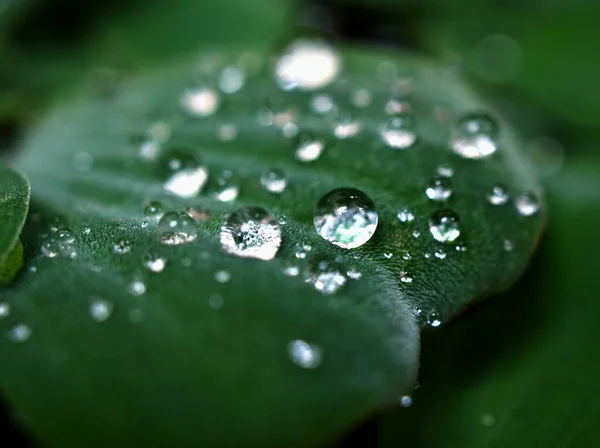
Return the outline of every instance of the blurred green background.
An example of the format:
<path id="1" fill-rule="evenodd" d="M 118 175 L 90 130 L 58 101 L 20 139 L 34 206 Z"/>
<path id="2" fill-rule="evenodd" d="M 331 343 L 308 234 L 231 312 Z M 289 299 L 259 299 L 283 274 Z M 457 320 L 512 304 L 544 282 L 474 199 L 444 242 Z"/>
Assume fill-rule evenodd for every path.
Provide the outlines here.
<path id="1" fill-rule="evenodd" d="M 109 90 L 127 77 L 206 47 L 253 40 L 275 46 L 299 34 L 320 34 L 335 41 L 414 51 L 445 62 L 449 72 L 471 81 L 517 128 L 548 192 L 550 211 L 547 233 L 530 269 L 516 288 L 469 311 L 445 328 L 424 337 L 420 387 L 415 392 L 413 406 L 376 416 L 345 438 L 342 446 L 494 447 L 515 446 L 600 446 L 600 384 L 600 359 L 596 345 L 600 338 L 600 260 L 600 160 L 597 149 L 600 126 L 600 59 L 598 55 L 600 2 L 580 0 L 333 0 L 329 1 L 179 0 L 144 0 L 85 2 L 70 0 L 5 0 L 0 3 L 0 153 L 14 151 L 27 129 L 52 103 L 64 101 L 81 89 Z M 9 440 L 16 435 L 5 417 L 2 432 Z"/>

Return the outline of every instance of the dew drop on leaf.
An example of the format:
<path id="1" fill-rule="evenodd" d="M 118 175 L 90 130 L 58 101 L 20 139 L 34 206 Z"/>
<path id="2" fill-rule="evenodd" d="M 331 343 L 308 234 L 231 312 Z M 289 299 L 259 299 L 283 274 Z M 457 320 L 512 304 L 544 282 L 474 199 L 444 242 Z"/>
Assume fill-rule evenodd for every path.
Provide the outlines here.
<path id="1" fill-rule="evenodd" d="M 407 208 L 402 208 L 404 209 L 399 210 L 397 214 L 398 219 L 401 223 L 405 223 L 412 222 L 415 218 L 414 214 L 411 210 Z"/>
<path id="2" fill-rule="evenodd" d="M 437 211 L 432 214 L 429 220 L 429 229 L 434 239 L 440 242 L 445 243 L 451 242 L 457 239 L 460 235 L 459 217 L 451 210 L 443 209 Z"/>
<path id="3" fill-rule="evenodd" d="M 440 326 L 442 322 L 441 317 L 437 311 L 432 311 L 427 314 L 426 319 L 426 324 L 431 327 L 438 327 Z"/>
<path id="4" fill-rule="evenodd" d="M 307 272 L 306 281 L 312 284 L 317 291 L 325 295 L 329 295 L 334 294 L 340 290 L 347 282 L 346 270 L 340 263 L 323 256 L 316 256 L 311 262 Z"/>
<path id="5" fill-rule="evenodd" d="M 476 159 L 480 159 L 485 158 L 493 154 L 497 149 L 498 127 L 495 121 L 486 114 L 473 114 L 465 117 L 457 123 L 452 132 L 451 142 L 451 146 L 455 153 L 465 158 Z"/>
<path id="6" fill-rule="evenodd" d="M 519 195 L 515 198 L 515 205 L 519 214 L 526 217 L 531 216 L 537 213 L 539 209 L 540 205 L 538 198 L 532 193 L 527 192 Z"/>
<path id="7" fill-rule="evenodd" d="M 246 75 L 244 71 L 237 67 L 229 66 L 231 67 L 225 67 L 221 72 L 218 77 L 218 84 L 219 88 L 223 93 L 230 94 L 235 93 L 241 90 L 245 84 L 246 80 Z"/>
<path id="8" fill-rule="evenodd" d="M 158 201 L 152 201 L 147 204 L 144 210 L 144 216 L 150 219 L 157 220 L 161 218 L 164 213 L 164 209 L 162 203 Z"/>
<path id="9" fill-rule="evenodd" d="M 76 239 L 70 230 L 64 228 L 56 230 L 52 236 L 43 244 L 41 249 L 44 256 L 48 258 L 54 258 L 58 257 L 73 258 L 77 257 L 76 243 Z"/>
<path id="10" fill-rule="evenodd" d="M 221 246 L 226 253 L 244 258 L 252 258 L 262 260 L 272 260 L 276 255 L 282 242 L 281 230 L 278 221 L 265 209 L 258 207 L 243 207 L 236 210 L 230 215 L 225 223 L 221 228 L 220 237 Z"/>
<path id="11" fill-rule="evenodd" d="M 0 318 L 4 318 L 9 316 L 11 311 L 11 308 L 10 303 L 6 302 L 0 302 Z"/>
<path id="12" fill-rule="evenodd" d="M 113 304 L 105 300 L 99 299 L 94 299 L 90 305 L 89 311 L 91 316 L 95 321 L 102 322 L 106 321 L 112 314 L 113 310 Z"/>
<path id="13" fill-rule="evenodd" d="M 225 270 L 220 270 L 215 273 L 215 280 L 219 283 L 227 283 L 231 278 L 231 274 L 229 271 Z"/>
<path id="14" fill-rule="evenodd" d="M 187 198 L 195 196 L 199 193 L 205 184 L 208 176 L 208 172 L 206 168 L 202 163 L 198 155 L 190 148 L 173 148 L 163 153 L 158 162 L 158 167 L 165 191 L 180 197 Z"/>
<path id="15" fill-rule="evenodd" d="M 158 237 L 161 243 L 165 245 L 179 245 L 191 243 L 197 239 L 197 230 L 195 221 L 186 212 L 167 212 L 159 221 L 157 229 Z"/>
<path id="16" fill-rule="evenodd" d="M 333 111 L 335 107 L 335 103 L 333 99 L 330 95 L 326 94 L 318 94 L 313 96 L 310 102 L 311 108 L 314 113 L 321 115 L 329 113 Z"/>
<path id="17" fill-rule="evenodd" d="M 391 148 L 396 149 L 406 149 L 412 146 L 416 142 L 417 136 L 413 116 L 409 114 L 405 113 L 395 115 L 389 118 L 381 128 L 380 135 L 385 144 Z"/>
<path id="18" fill-rule="evenodd" d="M 309 369 L 315 368 L 319 366 L 322 360 L 322 354 L 320 349 L 316 345 L 310 344 L 302 340 L 291 340 L 288 345 L 288 354 L 291 360 L 297 365 L 302 368 Z"/>
<path id="19" fill-rule="evenodd" d="M 348 111 L 341 111 L 337 116 L 334 123 L 334 127 L 333 131 L 334 135 L 337 139 L 347 139 L 356 136 L 360 131 L 362 127 L 361 123 Z"/>
<path id="20" fill-rule="evenodd" d="M 405 395 L 401 397 L 399 401 L 401 406 L 406 408 L 411 406 L 413 402 L 413 401 L 412 397 L 408 395 Z"/>
<path id="21" fill-rule="evenodd" d="M 32 329 L 27 324 L 19 323 L 10 328 L 6 333 L 7 339 L 12 342 L 19 343 L 26 342 L 30 337 L 32 333 Z"/>
<path id="22" fill-rule="evenodd" d="M 317 160 L 321 155 L 325 147 L 325 142 L 310 133 L 303 133 L 298 136 L 295 154 L 296 159 L 302 162 L 311 162 Z"/>
<path id="23" fill-rule="evenodd" d="M 495 185 L 488 194 L 487 198 L 490 204 L 495 205 L 503 205 L 507 203 L 509 199 L 508 193 L 506 189 L 503 185 Z"/>
<path id="24" fill-rule="evenodd" d="M 288 183 L 288 179 L 286 173 L 281 169 L 277 168 L 273 168 L 263 173 L 260 180 L 262 185 L 268 192 L 278 194 L 283 193 L 286 188 Z"/>
<path id="25" fill-rule="evenodd" d="M 220 97 L 218 93 L 212 89 L 204 87 L 192 89 L 186 90 L 181 97 L 180 101 L 182 108 L 189 114 L 198 117 L 206 117 L 214 114 L 218 109 L 220 102 Z"/>
<path id="26" fill-rule="evenodd" d="M 425 192 L 427 196 L 430 200 L 437 201 L 444 201 L 448 199 L 452 194 L 452 184 L 451 180 L 447 177 L 443 176 L 434 176 L 430 181 L 426 188 Z"/>
<path id="27" fill-rule="evenodd" d="M 128 240 L 124 239 L 119 239 L 121 240 L 116 241 L 113 246 L 113 252 L 116 254 L 121 255 L 129 253 L 131 250 L 131 244 Z"/>
<path id="28" fill-rule="evenodd" d="M 362 191 L 352 188 L 339 188 L 331 191 L 320 199 L 314 211 L 314 225 L 319 235 L 333 244 L 346 249 L 356 248 L 364 244 L 373 236 L 378 224 L 378 216 L 373 201 Z"/>
<path id="29" fill-rule="evenodd" d="M 157 273 L 161 273 L 165 269 L 167 260 L 163 257 L 158 256 L 158 254 L 150 253 L 144 256 L 143 263 L 146 268 L 152 272 Z"/>

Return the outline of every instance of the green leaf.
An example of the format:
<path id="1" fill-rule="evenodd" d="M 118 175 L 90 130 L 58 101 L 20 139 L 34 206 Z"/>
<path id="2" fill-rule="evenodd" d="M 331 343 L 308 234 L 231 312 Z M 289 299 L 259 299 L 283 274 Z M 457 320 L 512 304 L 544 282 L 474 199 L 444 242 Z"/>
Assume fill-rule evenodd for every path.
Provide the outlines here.
<path id="1" fill-rule="evenodd" d="M 355 137 L 335 140 L 332 135 L 336 120 L 311 111 L 312 92 L 281 91 L 273 80 L 271 59 L 259 55 L 258 73 L 248 72 L 247 84 L 237 93 L 223 94 L 216 114 L 193 119 L 180 108 L 181 92 L 190 87 L 192 66 L 174 67 L 131 83 L 117 98 L 86 97 L 71 105 L 56 108 L 29 136 L 18 164 L 31 177 L 38 221 L 30 223 L 23 239 L 33 270 L 3 294 L 14 310 L 14 319 L 31 327 L 32 335 L 24 345 L 0 339 L 0 363 L 16 367 L 0 371 L 0 384 L 13 405 L 45 446 L 103 446 L 139 442 L 145 446 L 238 444 L 305 446 L 327 443 L 380 407 L 392 405 L 412 388 L 419 363 L 419 330 L 426 316 L 444 321 L 476 299 L 509 287 L 521 273 L 538 239 L 544 213 L 523 217 L 512 203 L 493 207 L 485 196 L 495 184 L 504 184 L 512 196 L 537 189 L 534 178 L 507 123 L 500 121 L 499 151 L 484 160 L 464 160 L 447 147 L 452 124 L 465 114 L 487 108 L 469 89 L 444 75 L 441 69 L 410 55 L 369 55 L 351 50 L 343 52 L 343 73 L 333 85 L 322 89 L 362 127 Z M 375 236 L 358 249 L 344 250 L 320 238 L 313 226 L 313 209 L 323 194 L 338 187 L 356 187 L 370 196 L 380 217 Z M 219 229 L 229 214 L 238 207 L 259 205 L 280 218 L 284 243 L 272 262 L 228 256 L 219 247 Z M 414 92 L 406 98 L 413 111 L 418 139 L 412 148 L 397 151 L 384 145 L 380 136 L 391 85 L 374 76 L 381 64 L 413 82 L 394 82 L 394 89 L 412 86 Z M 152 161 L 153 146 L 166 154 L 177 146 L 197 151 L 210 176 L 201 195 L 185 198 L 166 194 L 161 173 L 162 155 Z M 194 209 L 200 235 L 195 243 L 177 246 L 160 245 L 155 222 L 143 216 L 149 201 L 160 201 L 165 210 Z M 339 277 L 347 281 L 334 295 L 324 295 L 303 278 L 323 257 L 339 261 Z M 459 215 L 461 237 L 449 245 L 436 242 L 428 230 L 429 217 L 445 207 Z M 313 369 L 301 369 L 289 359 L 288 343 L 297 339 L 319 346 L 323 362 Z M 428 199 L 424 190 L 441 165 L 454 170 L 452 195 L 444 205 Z M 295 158 L 298 140 L 288 136 L 294 125 L 326 145 L 322 155 L 311 163 Z M 240 64 L 239 54 L 218 54 L 204 59 L 209 89 L 224 66 Z M 285 171 L 290 185 L 280 194 L 268 193 L 261 185 L 260 176 L 273 167 Z M 348 97 L 357 88 L 367 89 L 374 102 L 366 108 L 354 107 Z M 239 187 L 239 195 L 233 203 L 217 200 L 229 170 L 232 175 L 225 185 Z M 142 262 L 149 253 L 166 259 L 164 273 L 149 272 Z M 406 206 L 417 216 L 412 223 L 399 223 L 396 213 Z M 104 305 L 105 322 L 96 322 L 89 313 L 94 303 Z M 282 271 L 291 265 L 300 269 L 299 277 L 286 277 Z M 363 277 L 348 279 L 345 270 L 355 268 Z M 47 245 L 64 241 L 56 255 Z M 68 227 L 73 241 L 57 227 Z M 509 237 L 515 250 L 503 249 Z M 41 245 L 51 258 L 38 255 Z M 294 115 L 293 125 L 282 123 Z M 44 241 L 49 229 L 57 232 Z"/>
<path id="2" fill-rule="evenodd" d="M 27 179 L 17 172 L 0 164 L 0 285 L 11 281 L 23 264 L 22 257 L 22 246 L 18 243 L 20 234 L 26 219 L 29 205 L 30 189 Z"/>
<path id="3" fill-rule="evenodd" d="M 600 438 L 600 415 L 598 403 L 600 367 L 597 354 L 597 344 L 600 334 L 597 318 L 600 308 L 598 300 L 598 272 L 600 265 L 595 252 L 600 243 L 598 228 L 600 224 L 600 185 L 597 174 L 598 159 L 570 159 L 566 165 L 548 184 L 548 200 L 552 216 L 546 236 L 530 270 L 516 288 L 476 310 L 443 333 L 424 338 L 420 385 L 415 394 L 413 407 L 384 417 L 380 421 L 379 444 L 383 447 L 395 447 L 400 439 L 410 446 L 444 447 L 569 446 L 596 446 Z"/>

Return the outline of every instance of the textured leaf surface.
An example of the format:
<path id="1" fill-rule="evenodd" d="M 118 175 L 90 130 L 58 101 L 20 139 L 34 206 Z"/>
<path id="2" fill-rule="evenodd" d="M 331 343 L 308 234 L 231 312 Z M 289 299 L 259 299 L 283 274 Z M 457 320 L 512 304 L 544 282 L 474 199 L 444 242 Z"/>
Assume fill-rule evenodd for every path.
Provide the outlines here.
<path id="1" fill-rule="evenodd" d="M 343 55 L 344 69 L 337 82 L 325 90 L 344 111 L 352 111 L 362 130 L 345 141 L 333 138 L 334 119 L 310 111 L 311 93 L 281 92 L 274 83 L 270 58 L 262 58 L 263 70 L 251 75 L 240 92 L 222 96 L 217 113 L 202 119 L 187 117 L 178 104 L 182 92 L 191 82 L 191 67 L 179 67 L 135 81 L 114 99 L 88 97 L 72 105 L 57 108 L 28 138 L 19 166 L 32 178 L 37 221 L 29 225 L 24 242 L 29 263 L 38 269 L 3 294 L 14 307 L 14 319 L 31 325 L 32 335 L 25 344 L 0 341 L 0 360 L 18 367 L 0 373 L 2 387 L 40 439 L 52 446 L 140 442 L 146 446 L 228 442 L 274 443 L 303 446 L 325 443 L 381 406 L 390 405 L 411 389 L 418 369 L 419 327 L 431 312 L 444 321 L 475 299 L 509 287 L 523 270 L 540 233 L 543 211 L 529 217 L 520 216 L 513 203 L 492 207 L 485 195 L 498 183 L 506 185 L 512 197 L 537 186 L 506 123 L 502 121 L 498 153 L 484 160 L 465 160 L 450 151 L 448 141 L 452 124 L 466 113 L 486 108 L 467 88 L 444 75 L 442 70 L 412 57 L 371 56 L 349 51 Z M 326 192 L 339 187 L 359 188 L 374 200 L 380 224 L 373 238 L 362 247 L 346 251 L 331 245 L 316 234 L 312 223 L 315 204 Z M 282 217 L 283 246 L 274 261 L 248 260 L 222 254 L 216 235 L 227 214 L 241 205 L 259 205 Z M 209 182 L 201 194 L 187 199 L 166 195 L 155 162 L 140 157 L 140 137 L 157 122 L 167 123 L 172 137 L 161 149 L 184 145 L 197 151 L 209 172 Z M 391 85 L 376 77 L 378 65 L 384 61 L 413 83 L 408 97 L 417 127 L 418 143 L 405 151 L 385 147 L 379 134 Z M 144 225 L 144 207 L 158 199 L 167 211 L 193 207 L 202 217 L 198 241 L 187 246 L 165 247 L 158 242 L 155 223 Z M 309 131 L 327 144 L 320 158 L 308 164 L 293 157 L 298 144 L 277 125 L 260 125 L 267 104 L 281 104 L 301 131 Z M 324 296 L 303 280 L 307 265 L 316 256 L 338 257 L 343 266 L 363 273 L 332 296 Z M 76 236 L 76 257 L 48 259 L 39 255 L 45 232 L 61 223 Z M 461 239 L 444 246 L 429 234 L 428 217 L 441 208 L 451 208 L 460 218 Z M 288 359 L 287 344 L 297 338 L 318 345 L 323 355 L 322 365 L 312 370 L 299 368 Z M 426 186 L 442 164 L 454 170 L 452 196 L 445 204 L 434 203 L 425 196 Z M 273 166 L 286 171 L 290 184 L 280 196 L 266 192 L 258 179 Z M 229 170 L 240 195 L 232 204 L 215 199 L 221 172 Z M 111 317 L 99 324 L 89 315 L 90 304 L 99 297 L 115 306 Z M 151 274 L 142 264 L 143 257 L 153 251 L 167 259 L 165 271 Z M 374 100 L 367 108 L 354 107 L 349 98 L 356 88 L 367 88 Z M 236 55 L 211 56 L 218 69 L 239 62 Z M 408 206 L 417 217 L 410 223 L 399 223 L 396 212 Z M 292 263 L 301 269 L 299 277 L 285 277 L 282 270 Z M 297 245 L 310 245 L 306 262 L 296 256 Z M 136 296 L 131 294 L 133 281 L 143 282 L 146 293 Z M 132 248 L 126 253 L 114 253 L 123 240 Z M 216 280 L 221 270 L 232 276 L 224 283 Z M 513 242 L 513 251 L 503 249 L 507 237 Z M 402 272 L 410 274 L 413 282 L 401 282 Z"/>
<path id="2" fill-rule="evenodd" d="M 21 231 L 26 219 L 29 203 L 29 197 L 30 193 L 28 181 L 19 173 L 7 167 L 0 165 L 0 265 L 2 265 L 18 240 Z"/>

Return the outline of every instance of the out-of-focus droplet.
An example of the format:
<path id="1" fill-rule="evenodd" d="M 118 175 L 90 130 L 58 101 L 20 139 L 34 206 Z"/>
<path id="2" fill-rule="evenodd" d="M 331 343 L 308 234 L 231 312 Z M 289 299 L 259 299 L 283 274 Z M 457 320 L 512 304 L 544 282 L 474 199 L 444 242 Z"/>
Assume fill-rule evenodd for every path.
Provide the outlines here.
<path id="1" fill-rule="evenodd" d="M 281 169 L 277 168 L 273 168 L 263 173 L 260 180 L 262 185 L 268 192 L 278 194 L 283 193 L 286 188 L 288 183 L 288 179 L 286 173 Z"/>
<path id="2" fill-rule="evenodd" d="M 302 340 L 297 339 L 289 342 L 288 347 L 288 354 L 291 360 L 298 366 L 305 369 L 312 369 L 317 367 L 321 364 L 322 358 L 321 350 L 316 346 Z"/>
<path id="3" fill-rule="evenodd" d="M 325 147 L 325 142 L 314 135 L 310 133 L 303 133 L 298 136 L 295 154 L 296 159 L 302 162 L 311 162 L 317 160 L 321 155 Z"/>
<path id="4" fill-rule="evenodd" d="M 519 214 L 522 216 L 527 217 L 531 216 L 537 213 L 540 207 L 540 202 L 538 198 L 534 193 L 526 192 L 522 193 L 515 198 L 515 205 Z"/>
<path id="5" fill-rule="evenodd" d="M 339 291 L 347 282 L 346 270 L 342 264 L 323 255 L 318 255 L 312 259 L 306 274 L 306 281 L 312 284 L 317 291 L 325 295 L 332 295 Z"/>
<path id="6" fill-rule="evenodd" d="M 215 90 L 204 87 L 189 89 L 184 92 L 180 100 L 183 109 L 190 115 L 198 117 L 206 117 L 214 114 L 218 109 L 220 102 L 220 96 Z"/>
<path id="7" fill-rule="evenodd" d="M 465 116 L 453 129 L 450 144 L 455 153 L 465 158 L 474 159 L 482 159 L 490 156 L 496 152 L 498 145 L 497 141 L 499 132 L 497 123 L 487 114 L 480 113 Z"/>
<path id="8" fill-rule="evenodd" d="M 89 311 L 92 318 L 98 322 L 103 322 L 107 320 L 112 315 L 113 309 L 113 304 L 105 300 L 101 299 L 94 299 L 90 305 Z"/>
<path id="9" fill-rule="evenodd" d="M 180 197 L 187 198 L 195 196 L 199 193 L 205 184 L 208 176 L 208 172 L 195 151 L 190 148 L 172 148 L 162 155 L 158 163 L 158 167 L 165 191 Z"/>
<path id="10" fill-rule="evenodd" d="M 448 177 L 442 176 L 434 176 L 430 181 L 426 188 L 425 192 L 427 197 L 431 200 L 436 201 L 444 201 L 448 199 L 452 194 L 452 181 Z"/>
<path id="11" fill-rule="evenodd" d="M 406 149 L 412 146 L 416 142 L 417 138 L 416 130 L 413 116 L 409 114 L 405 113 L 395 115 L 389 118 L 380 130 L 380 135 L 385 144 L 389 147 L 395 149 Z"/>
<path id="12" fill-rule="evenodd" d="M 244 71 L 237 67 L 230 66 L 223 69 L 218 77 L 218 84 L 219 88 L 223 93 L 230 94 L 235 93 L 241 90 L 245 84 L 246 80 L 246 75 Z"/>

